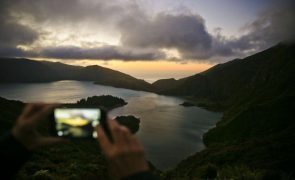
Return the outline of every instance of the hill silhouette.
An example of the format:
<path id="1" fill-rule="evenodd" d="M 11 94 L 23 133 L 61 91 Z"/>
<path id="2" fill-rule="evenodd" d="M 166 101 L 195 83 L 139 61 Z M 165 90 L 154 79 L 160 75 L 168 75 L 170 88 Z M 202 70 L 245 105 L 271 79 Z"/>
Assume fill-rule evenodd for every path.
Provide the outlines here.
<path id="1" fill-rule="evenodd" d="M 81 179 L 81 177 L 88 179 L 111 179 L 108 174 L 107 163 L 100 150 L 98 143 L 94 140 L 75 140 L 75 141 L 57 146 L 49 147 L 35 152 L 33 156 L 22 168 L 16 176 L 16 179 L 62 179 L 66 178 L 75 179 Z M 9 100 L 0 97 L 0 135 L 12 128 L 15 121 L 21 112 L 25 104 L 20 101 Z M 103 96 L 95 96 L 82 99 L 72 104 L 64 104 L 64 106 L 69 107 L 83 106 L 90 107 L 100 107 L 102 106 L 110 110 L 117 107 L 123 106 L 127 104 L 123 99 L 108 95 Z M 136 133 L 139 129 L 140 120 L 131 115 L 126 116 L 120 116 L 116 118 L 117 122 L 128 128 L 132 133 Z M 39 129 L 42 134 L 48 134 L 48 125 L 45 120 L 42 122 L 45 123 L 40 125 Z"/>
<path id="2" fill-rule="evenodd" d="M 69 80 L 92 81 L 98 84 L 112 86 L 116 87 L 133 89 L 138 90 L 150 91 L 154 88 L 151 85 L 143 80 L 137 79 L 131 76 L 121 72 L 95 65 L 85 67 L 68 65 L 57 62 L 39 61 L 21 58 L 0 58 L 0 83 L 12 83 L 23 82 L 27 83 L 38 82 L 47 82 L 63 80 Z"/>
<path id="3" fill-rule="evenodd" d="M 261 91 L 269 93 L 264 95 L 270 97 L 287 89 L 290 90 L 294 90 L 294 86 L 290 83 L 294 78 L 294 45 L 289 45 L 279 44 L 260 53 L 241 59 L 236 59 L 223 64 L 219 64 L 201 73 L 178 80 L 173 80 L 169 79 L 165 80 L 160 80 L 153 83 L 157 88 L 157 92 L 161 94 L 177 95 L 182 96 L 189 96 L 200 102 L 203 100 L 210 101 L 216 103 L 220 102 L 225 108 L 244 100 L 248 100 L 250 96 L 256 95 Z"/>
<path id="4" fill-rule="evenodd" d="M 28 60 L 22 60 L 16 63 L 8 64 L 17 59 L 3 61 L 0 72 L 1 82 L 41 82 L 65 79 L 86 80 L 95 81 L 102 84 L 141 90 L 154 91 L 160 94 L 180 96 L 184 97 L 195 104 L 211 109 L 224 112 L 222 120 L 212 129 L 203 136 L 206 149 L 193 155 L 180 163 L 176 168 L 164 174 L 166 179 L 206 179 L 211 178 L 228 179 L 232 178 L 237 179 L 274 179 L 295 178 L 293 163 L 295 159 L 294 153 L 295 147 L 295 84 L 295 45 L 281 43 L 271 48 L 243 59 L 238 59 L 217 65 L 203 72 L 180 80 L 170 79 L 159 80 L 152 84 L 141 81 L 125 74 L 122 81 L 115 76 L 103 79 L 110 72 L 120 75 L 111 70 L 97 66 L 82 67 L 65 65 L 60 63 L 39 62 Z M 13 113 L 13 105 L 20 106 L 20 102 L 15 101 L 11 102 L 4 101 L 6 105 L 0 109 L 8 109 L 1 113 L 8 117 Z M 11 67 L 14 72 L 9 72 Z M 32 73 L 26 75 L 27 71 Z"/>
<path id="5" fill-rule="evenodd" d="M 234 178 L 257 179 L 282 179 L 288 177 L 294 177 L 295 170 L 293 164 L 295 160 L 294 152 L 295 148 L 295 123 L 294 119 L 295 115 L 295 88 L 294 84 L 295 80 L 295 48 L 294 44 L 279 44 L 271 48 L 243 59 L 237 59 L 223 64 L 217 65 L 206 71 L 186 78 L 175 81 L 171 89 L 164 89 L 158 88 L 158 92 L 164 94 L 185 96 L 198 104 L 210 109 L 217 109 L 224 112 L 222 120 L 218 122 L 216 127 L 210 130 L 203 137 L 206 149 L 190 157 L 183 161 L 173 170 L 167 174 L 167 179 L 180 178 L 212 178 L 212 176 L 222 179 Z"/>

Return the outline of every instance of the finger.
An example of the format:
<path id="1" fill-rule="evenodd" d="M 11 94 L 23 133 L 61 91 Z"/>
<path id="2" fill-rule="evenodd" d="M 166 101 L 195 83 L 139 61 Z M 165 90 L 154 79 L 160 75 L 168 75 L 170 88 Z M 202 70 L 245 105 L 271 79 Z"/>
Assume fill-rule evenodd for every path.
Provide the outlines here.
<path id="1" fill-rule="evenodd" d="M 31 104 L 27 104 L 23 111 L 22 116 L 26 118 L 27 119 L 35 114 L 39 111 L 45 106 L 47 105 L 43 103 L 29 103 Z"/>
<path id="2" fill-rule="evenodd" d="M 22 118 L 26 120 L 30 120 L 31 115 L 32 116 L 41 109 L 44 105 L 44 103 L 29 103 L 31 104 L 27 104 L 23 110 L 22 114 L 21 115 Z"/>
<path id="3" fill-rule="evenodd" d="M 102 150 L 104 151 L 102 152 L 109 152 L 110 148 L 111 150 L 112 145 L 109 140 L 101 126 L 99 126 L 96 128 L 97 134 L 97 139 L 100 145 Z"/>
<path id="4" fill-rule="evenodd" d="M 63 138 L 57 137 L 43 137 L 39 139 L 38 146 L 41 147 L 53 145 L 58 144 L 65 143 L 69 141 Z"/>
<path id="5" fill-rule="evenodd" d="M 124 127 L 125 126 L 120 126 L 120 127 L 122 134 L 121 134 L 123 139 L 125 143 L 125 144 L 130 145 L 131 144 L 132 136 L 128 128 Z"/>
<path id="6" fill-rule="evenodd" d="M 46 104 L 44 103 L 33 103 L 32 102 L 31 107 L 32 105 L 31 112 L 35 112 L 43 108 Z"/>
<path id="7" fill-rule="evenodd" d="M 133 135 L 131 135 L 129 142 L 132 149 L 135 149 L 142 148 L 142 146 L 138 139 Z"/>
<path id="8" fill-rule="evenodd" d="M 108 122 L 110 129 L 114 142 L 114 144 L 118 144 L 120 146 L 125 145 L 125 141 L 123 135 L 124 132 L 122 132 L 121 127 L 122 126 L 118 124 L 116 120 L 111 119 L 109 120 L 108 121 Z"/>
<path id="9" fill-rule="evenodd" d="M 42 108 L 32 116 L 31 119 L 32 123 L 35 124 L 39 121 L 47 117 L 53 110 L 55 108 L 59 106 L 59 104 L 44 104 L 40 107 Z"/>
<path id="10" fill-rule="evenodd" d="M 131 135 L 130 140 L 131 143 L 136 145 L 140 145 L 140 143 L 138 139 L 133 135 Z"/>
<path id="11" fill-rule="evenodd" d="M 22 113 L 21 114 L 22 117 L 26 117 L 30 115 L 33 109 L 33 104 L 27 104 L 23 109 Z"/>

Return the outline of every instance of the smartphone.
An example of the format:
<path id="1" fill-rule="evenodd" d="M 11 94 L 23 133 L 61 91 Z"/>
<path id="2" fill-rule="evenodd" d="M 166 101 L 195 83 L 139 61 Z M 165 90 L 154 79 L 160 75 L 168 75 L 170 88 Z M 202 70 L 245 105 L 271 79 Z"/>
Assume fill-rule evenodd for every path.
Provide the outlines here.
<path id="1" fill-rule="evenodd" d="M 51 128 L 54 135 L 57 136 L 68 138 L 90 138 L 92 139 L 97 137 L 97 133 L 95 129 L 96 125 L 101 125 L 106 133 L 109 137 L 110 139 L 110 135 L 108 127 L 106 121 L 106 112 L 103 110 L 99 108 L 55 108 L 53 114 L 53 121 L 52 128 Z"/>

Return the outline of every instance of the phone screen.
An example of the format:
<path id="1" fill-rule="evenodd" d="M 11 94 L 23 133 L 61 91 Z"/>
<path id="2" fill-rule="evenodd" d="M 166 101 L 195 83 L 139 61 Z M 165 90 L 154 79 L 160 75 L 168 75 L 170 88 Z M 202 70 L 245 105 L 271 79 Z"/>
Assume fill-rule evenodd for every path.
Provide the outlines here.
<path id="1" fill-rule="evenodd" d="M 72 138 L 86 138 L 91 137 L 96 138 L 97 134 L 94 129 L 100 122 L 101 117 L 102 119 L 102 111 L 99 109 L 93 109 L 73 108 L 69 109 L 65 108 L 58 108 L 54 110 L 55 126 L 57 136 L 67 137 Z"/>

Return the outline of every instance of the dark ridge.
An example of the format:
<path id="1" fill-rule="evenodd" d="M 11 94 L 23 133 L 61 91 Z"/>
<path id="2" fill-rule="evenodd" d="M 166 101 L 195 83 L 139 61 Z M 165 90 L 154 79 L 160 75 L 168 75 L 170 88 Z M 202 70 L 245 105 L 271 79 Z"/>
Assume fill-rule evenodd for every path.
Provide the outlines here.
<path id="1" fill-rule="evenodd" d="M 131 76 L 121 72 L 99 66 L 96 65 L 84 67 L 80 66 L 75 66 L 63 64 L 58 62 L 38 61 L 21 58 L 0 58 L 0 83 L 16 83 L 23 82 L 27 83 L 40 82 L 47 82 L 65 80 L 73 80 L 88 81 L 92 81 L 98 84 L 131 89 L 147 91 L 153 91 L 153 86 L 143 80 L 137 79 Z"/>

